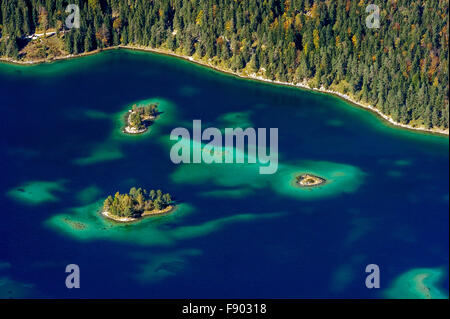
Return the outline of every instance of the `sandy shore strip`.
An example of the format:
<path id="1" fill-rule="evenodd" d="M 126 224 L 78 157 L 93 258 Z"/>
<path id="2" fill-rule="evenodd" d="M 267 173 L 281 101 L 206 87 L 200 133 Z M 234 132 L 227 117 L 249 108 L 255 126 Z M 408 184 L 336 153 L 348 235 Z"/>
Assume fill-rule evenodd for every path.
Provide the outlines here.
<path id="1" fill-rule="evenodd" d="M 137 218 L 127 217 L 123 217 L 115 216 L 110 213 L 106 211 L 102 211 L 101 214 L 106 217 L 115 221 L 120 222 L 131 222 L 139 220 Z"/>
<path id="2" fill-rule="evenodd" d="M 281 85 L 301 88 L 329 94 L 339 97 L 352 104 L 371 111 L 390 124 L 394 126 L 410 130 L 418 131 L 442 135 L 449 136 L 449 129 L 429 128 L 431 129 L 421 126 L 413 126 L 397 122 L 391 117 L 383 113 L 372 105 L 355 100 L 351 97 L 349 95 L 321 87 L 322 88 L 314 88 L 310 86 L 305 82 L 300 83 L 282 82 L 284 81 L 271 80 L 255 74 L 246 75 L 216 66 L 211 63 L 196 59 L 190 56 L 185 56 L 165 49 L 145 47 L 141 46 L 119 45 L 76 55 L 73 54 L 56 58 L 49 60 L 44 59 L 35 61 L 19 61 L 12 59 L 4 58 L 0 58 L 0 61 L 16 64 L 37 64 L 86 56 L 98 53 L 103 51 L 123 48 L 133 50 L 152 52 L 176 57 L 196 63 L 200 65 L 208 67 L 224 73 L 230 74 L 242 78 L 249 79 L 276 84 Z M 131 134 L 140 134 L 138 133 L 134 133 L 128 132 Z"/>
<path id="3" fill-rule="evenodd" d="M 175 210 L 176 206 L 172 205 L 170 205 L 165 208 L 161 210 L 158 210 L 146 211 L 142 214 L 140 218 L 126 217 L 121 217 L 112 215 L 111 213 L 106 211 L 102 211 L 101 214 L 102 215 L 108 218 L 117 222 L 125 223 L 134 222 L 138 221 L 145 217 L 149 216 L 153 216 L 166 214 L 171 212 Z"/>
<path id="4" fill-rule="evenodd" d="M 142 217 L 149 216 L 160 215 L 169 213 L 174 211 L 176 207 L 177 206 L 171 205 L 170 205 L 165 208 L 161 210 L 143 211 L 145 212 L 141 215 Z"/>
<path id="5" fill-rule="evenodd" d="M 138 130 L 139 129 L 131 128 L 128 126 L 124 128 L 124 132 L 130 134 L 141 134 L 147 131 L 147 128 Z"/>

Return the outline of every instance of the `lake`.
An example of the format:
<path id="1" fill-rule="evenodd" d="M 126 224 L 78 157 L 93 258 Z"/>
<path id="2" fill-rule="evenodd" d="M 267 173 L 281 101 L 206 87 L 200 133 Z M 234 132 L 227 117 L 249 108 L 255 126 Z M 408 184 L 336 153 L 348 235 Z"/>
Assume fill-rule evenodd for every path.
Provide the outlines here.
<path id="1" fill-rule="evenodd" d="M 96 55 L 34 66 L 0 65 L 1 155 L 0 298 L 381 298 L 448 297 L 449 231 L 449 138 L 393 128 L 372 114 L 335 97 L 316 92 L 237 78 L 177 58 L 137 51 L 111 50 Z M 203 127 L 278 128 L 278 171 L 271 175 L 260 175 L 257 164 L 174 164 L 170 159 L 170 132 L 177 127 L 191 128 L 194 119 L 201 119 Z M 170 215 L 150 217 L 137 224 L 118 224 L 104 219 L 98 212 L 106 196 L 126 192 L 133 186 L 170 192 L 180 205 Z M 147 133 L 135 137 L 121 133 L 124 115 L 131 106 L 156 101 L 163 113 Z M 317 188 L 297 188 L 292 182 L 299 172 L 311 172 L 326 178 L 331 182 Z M 78 264 L 81 274 L 81 289 L 66 289 L 67 264 Z M 381 288 L 368 289 L 365 284 L 368 264 L 379 265 Z"/>

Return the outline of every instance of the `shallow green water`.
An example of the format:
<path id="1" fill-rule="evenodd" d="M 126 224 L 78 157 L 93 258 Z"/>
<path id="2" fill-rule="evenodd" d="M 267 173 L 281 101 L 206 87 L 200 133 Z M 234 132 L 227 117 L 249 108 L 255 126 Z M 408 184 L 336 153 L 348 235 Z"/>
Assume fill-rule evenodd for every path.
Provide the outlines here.
<path id="1" fill-rule="evenodd" d="M 142 297 L 157 298 L 234 297 L 407 298 L 448 297 L 448 237 L 449 149 L 448 138 L 395 129 L 380 121 L 375 115 L 323 94 L 240 79 L 173 58 L 147 53 L 119 50 L 77 59 L 36 66 L 0 65 L 1 161 L 3 172 L 0 184 L 2 211 L 0 254 L 0 297 Z M 279 128 L 278 173 L 271 175 L 259 175 L 259 164 L 172 164 L 169 154 L 172 144 L 169 135 L 174 127 L 192 128 L 193 119 L 202 119 L 202 127 L 232 127 Z M 139 224 L 119 225 L 101 218 L 98 209 L 106 195 L 126 191 L 133 186 L 162 189 L 174 194 L 180 205 L 173 214 L 146 219 Z M 121 130 L 124 113 L 133 103 L 158 102 L 163 114 L 147 133 L 139 136 L 124 135 Z M 326 177 L 329 183 L 318 188 L 301 189 L 292 184 L 296 176 L 304 171 Z M 81 290 L 65 289 L 65 265 L 77 263 L 82 271 Z M 365 284 L 365 266 L 372 263 L 378 264 L 381 272 L 381 289 L 366 289 Z M 432 293 L 423 293 L 426 285 Z"/>

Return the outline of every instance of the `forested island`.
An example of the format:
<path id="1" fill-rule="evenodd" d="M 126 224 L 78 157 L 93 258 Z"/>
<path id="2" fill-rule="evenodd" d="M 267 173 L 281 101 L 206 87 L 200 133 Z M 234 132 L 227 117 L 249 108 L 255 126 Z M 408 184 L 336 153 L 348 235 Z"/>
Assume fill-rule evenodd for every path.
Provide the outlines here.
<path id="1" fill-rule="evenodd" d="M 170 194 L 168 193 L 163 194 L 161 190 L 152 190 L 148 191 L 144 189 L 132 187 L 129 192 L 121 195 L 118 191 L 114 196 L 108 196 L 105 200 L 101 212 L 103 216 L 121 222 L 130 222 L 135 221 L 146 216 L 168 213 L 174 208 L 174 203 Z"/>
<path id="2" fill-rule="evenodd" d="M 130 134 L 140 134 L 146 132 L 148 128 L 153 122 L 159 114 L 158 105 L 155 103 L 150 104 L 143 106 L 137 106 L 135 103 L 129 111 L 126 117 L 126 125 L 123 132 Z"/>
<path id="3" fill-rule="evenodd" d="M 58 0 L 1 0 L 0 21 L 0 56 L 17 61 L 47 60 L 69 55 L 76 55 L 119 46 L 156 49 L 186 57 L 242 75 L 295 84 L 302 83 L 312 88 L 322 88 L 340 93 L 361 104 L 370 105 L 397 123 L 406 124 L 411 127 L 438 128 L 448 131 L 449 109 L 448 42 L 449 34 L 448 1 L 383 0 L 374 2 L 379 6 L 380 24 L 378 28 L 367 28 L 366 23 L 368 1 L 270 0 L 266 1 L 252 0 L 245 1 L 227 0 L 156 0 L 150 1 L 106 0 L 80 0 L 74 1 Z M 80 27 L 68 29 L 65 22 L 68 15 L 65 11 L 68 4 L 74 2 L 80 6 Z"/>

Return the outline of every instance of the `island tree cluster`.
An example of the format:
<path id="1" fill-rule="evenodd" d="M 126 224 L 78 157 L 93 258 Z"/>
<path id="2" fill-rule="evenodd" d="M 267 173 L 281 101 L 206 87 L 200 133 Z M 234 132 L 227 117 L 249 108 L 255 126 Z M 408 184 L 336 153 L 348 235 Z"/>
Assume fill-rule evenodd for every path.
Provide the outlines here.
<path id="1" fill-rule="evenodd" d="M 134 218 L 139 217 L 146 212 L 159 211 L 168 207 L 172 202 L 172 196 L 168 193 L 163 194 L 160 190 L 151 190 L 149 191 L 134 187 L 130 189 L 129 194 L 120 194 L 118 191 L 114 196 L 108 196 L 104 202 L 103 207 L 103 211 L 118 217 L 127 217 Z"/>
<path id="2" fill-rule="evenodd" d="M 137 106 L 135 103 L 132 107 L 132 109 L 129 115 L 128 122 L 129 126 L 137 130 L 141 130 L 145 128 L 149 121 L 155 118 L 159 113 L 158 107 L 156 103 L 143 106 Z"/>
<path id="3" fill-rule="evenodd" d="M 233 71 L 259 74 L 269 79 L 296 83 L 306 81 L 312 86 L 330 88 L 352 96 L 356 100 L 369 103 L 401 123 L 448 128 L 448 35 L 448 0 L 419 1 L 415 0 L 342 0 L 330 1 L 306 0 L 139 0 L 2 0 L 0 14 L 0 55 L 19 58 L 23 37 L 38 30 L 55 29 L 63 42 L 67 53 L 76 54 L 118 45 L 136 45 L 165 49 L 204 60 Z M 80 29 L 65 30 L 66 6 L 70 3 L 78 4 L 81 12 Z M 380 8 L 380 28 L 367 28 L 365 22 L 368 15 L 365 11 L 367 5 L 374 3 Z"/>

